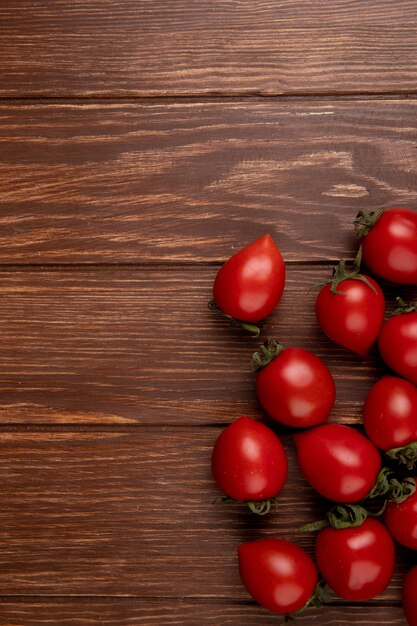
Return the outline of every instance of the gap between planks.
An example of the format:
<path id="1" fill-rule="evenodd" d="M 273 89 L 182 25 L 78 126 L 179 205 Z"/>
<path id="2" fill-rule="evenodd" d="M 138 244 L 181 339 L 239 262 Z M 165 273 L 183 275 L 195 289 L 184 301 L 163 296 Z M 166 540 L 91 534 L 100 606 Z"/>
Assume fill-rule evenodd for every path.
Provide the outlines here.
<path id="1" fill-rule="evenodd" d="M 86 424 L 69 424 L 67 425 L 50 423 L 34 424 L 0 424 L 0 433 L 15 432 L 28 432 L 74 433 L 78 432 L 83 433 L 101 432 L 110 433 L 123 433 L 135 431 L 140 429 L 157 430 L 163 429 L 164 431 L 173 430 L 208 429 L 214 429 L 218 430 L 224 428 L 230 424 L 230 422 L 210 422 L 198 424 L 194 423 L 180 423 L 176 424 L 159 422 L 156 426 L 146 423 L 138 423 L 132 424 L 113 425 L 99 424 L 90 425 Z M 280 424 L 282 435 L 291 435 L 293 431 L 288 430 Z M 359 425 L 353 424 L 352 428 Z"/>
<path id="2" fill-rule="evenodd" d="M 199 261 L 192 261 L 172 262 L 167 260 L 140 262 L 129 261 L 112 263 L 108 262 L 99 263 L 95 262 L 91 263 L 87 262 L 83 263 L 13 263 L 0 263 L 0 271 L 90 271 L 116 269 L 125 270 L 141 270 L 149 268 L 155 269 L 162 268 L 172 271 L 189 270 L 214 267 L 220 267 L 227 259 L 220 261 L 215 260 Z M 286 266 L 291 267 L 304 267 L 308 268 L 312 266 L 320 267 L 338 264 L 341 259 L 314 259 L 310 261 L 292 259 L 285 262 Z M 231 251 L 231 257 L 236 251 Z M 346 260 L 353 260 L 353 256 L 352 259 L 346 258 Z"/>
<path id="3" fill-rule="evenodd" d="M 126 595 L 47 595 L 0 595 L 0 602 L 5 604 L 19 602 L 58 602 L 63 604 L 75 601 L 87 603 L 97 601 L 104 603 L 111 603 L 115 602 L 126 603 L 137 601 L 146 601 L 147 603 L 156 605 L 163 602 L 187 602 L 187 604 L 210 604 L 225 605 L 248 606 L 260 606 L 250 598 L 246 599 L 234 597 L 229 598 L 216 596 L 151 596 L 130 594 Z M 341 607 L 345 606 L 350 607 L 366 608 L 375 607 L 399 607 L 402 603 L 389 600 L 385 600 L 355 601 L 354 604 L 350 602 L 342 600 L 338 601 L 333 599 L 326 603 L 325 607 Z"/>
<path id="4" fill-rule="evenodd" d="M 171 103 L 177 100 L 181 102 L 188 101 L 209 102 L 213 101 L 232 102 L 237 100 L 248 101 L 260 100 L 279 101 L 299 101 L 327 99 L 334 101 L 357 100 L 366 99 L 379 100 L 412 99 L 417 98 L 417 89 L 413 90 L 401 90 L 381 92 L 377 91 L 352 91 L 336 92 L 326 91 L 314 93 L 303 92 L 283 93 L 264 93 L 260 91 L 212 93 L 197 92 L 177 93 L 159 95 L 145 94 L 141 95 L 104 94 L 85 95 L 81 94 L 60 96 L 51 94 L 10 96 L 0 95 L 0 102 L 40 102 L 44 101 L 48 103 L 83 102 L 110 102 L 116 103 L 125 102 L 134 102 L 138 101 L 142 104 L 148 101 L 152 103 L 166 101 Z"/>

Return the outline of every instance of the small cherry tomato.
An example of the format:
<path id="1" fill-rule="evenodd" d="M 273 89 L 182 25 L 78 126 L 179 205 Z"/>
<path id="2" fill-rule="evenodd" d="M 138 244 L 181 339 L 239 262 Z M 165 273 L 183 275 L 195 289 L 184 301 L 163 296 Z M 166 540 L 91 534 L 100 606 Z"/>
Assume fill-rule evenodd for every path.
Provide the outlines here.
<path id="1" fill-rule="evenodd" d="M 408 626 L 417 626 L 417 565 L 407 572 L 404 578 L 402 590 L 402 603 Z"/>
<path id="2" fill-rule="evenodd" d="M 359 501 L 367 495 L 375 484 L 381 465 L 380 453 L 368 439 L 351 427 L 338 424 L 325 424 L 298 434 L 294 435 L 297 452 L 298 462 L 305 477 L 311 486 L 321 495 L 331 500 L 342 503 L 351 503 Z"/>
<path id="3" fill-rule="evenodd" d="M 215 482 L 229 497 L 243 501 L 256 501 L 275 497 L 281 490 L 286 480 L 288 468 L 286 453 L 279 439 L 269 427 L 244 415 L 222 431 L 215 443 L 212 454 L 212 471 Z"/>
<path id="4" fill-rule="evenodd" d="M 417 549 L 417 490 L 404 501 L 400 503 L 389 502 L 384 513 L 384 520 L 387 527 L 393 537 L 401 544 L 416 551 Z"/>
<path id="5" fill-rule="evenodd" d="M 261 320 L 270 315 L 281 299 L 285 283 L 285 264 L 277 247 L 269 235 L 265 235 L 235 254 L 221 267 L 214 281 L 213 294 L 215 304 L 220 308 L 222 312 L 238 320 L 249 322 L 255 322 Z"/>
<path id="6" fill-rule="evenodd" d="M 393 575 L 395 554 L 393 541 L 389 533 L 380 522 L 373 518 L 368 517 L 360 526 L 341 529 L 327 527 L 319 532 L 316 543 L 316 559 L 318 567 L 324 578 L 333 591 L 347 601 L 363 601 L 368 600 L 380 594 L 385 590 Z"/>
<path id="7" fill-rule="evenodd" d="M 318 578 L 317 570 L 310 556 L 301 548 L 295 544 L 287 541 L 272 538 L 241 544 L 238 548 L 239 568 L 242 581 L 251 596 L 260 604 L 270 610 L 280 614 L 287 614 L 299 610 L 307 604 L 314 593 Z"/>
<path id="8" fill-rule="evenodd" d="M 319 424 L 326 421 L 334 404 L 336 391 L 332 375 L 327 367 L 317 356 L 305 349 L 292 347 L 284 348 L 276 342 L 267 341 L 262 348 L 264 353 L 257 362 L 255 353 L 254 358 L 261 368 L 256 378 L 256 390 L 259 401 L 266 413 L 276 421 L 289 426 L 298 427 L 307 427 Z M 268 356 L 262 360 L 267 351 Z"/>
<path id="9" fill-rule="evenodd" d="M 372 278 L 359 273 L 360 256 L 352 272 L 346 272 L 344 261 L 341 261 L 333 279 L 320 290 L 316 302 L 316 315 L 319 325 L 329 338 L 360 356 L 365 357 L 378 335 L 384 319 L 385 302 L 383 294 L 379 286 Z"/>
<path id="10" fill-rule="evenodd" d="M 407 306 L 400 299 L 400 306 L 388 320 L 383 325 L 378 338 L 378 344 L 381 356 L 387 365 L 396 373 L 417 385 L 417 308 L 413 305 Z"/>
<path id="11" fill-rule="evenodd" d="M 358 237 L 362 239 L 363 259 L 366 265 L 376 274 L 390 281 L 401 284 L 417 284 L 417 211 L 406 208 L 392 208 L 370 213 L 360 212 L 355 222 L 356 229 Z"/>
<path id="12" fill-rule="evenodd" d="M 403 446 L 417 441 L 417 388 L 406 380 L 396 377 L 386 375 L 369 390 L 363 407 L 363 422 L 368 438 L 379 448 L 386 451 L 392 448 Z"/>

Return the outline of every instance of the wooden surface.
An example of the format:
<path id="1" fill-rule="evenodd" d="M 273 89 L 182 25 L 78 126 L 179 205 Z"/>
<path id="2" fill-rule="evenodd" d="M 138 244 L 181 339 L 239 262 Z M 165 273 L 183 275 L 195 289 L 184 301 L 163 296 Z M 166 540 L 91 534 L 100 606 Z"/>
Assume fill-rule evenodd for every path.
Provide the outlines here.
<path id="1" fill-rule="evenodd" d="M 240 542 L 267 535 L 294 539 L 313 554 L 314 536 L 299 534 L 299 525 L 320 517 L 325 503 L 313 493 L 298 472 L 290 432 L 275 426 L 288 451 L 291 469 L 278 514 L 259 520 L 237 505 L 212 506 L 218 492 L 210 476 L 210 451 L 220 430 L 243 413 L 267 420 L 257 403 L 248 359 L 258 343 L 207 311 L 212 282 L 221 263 L 236 250 L 268 231 L 276 240 L 288 265 L 287 285 L 281 305 L 262 326 L 262 337 L 277 336 L 284 344 L 308 347 L 326 361 L 335 376 L 338 399 L 330 420 L 359 425 L 363 400 L 371 384 L 385 371 L 375 346 L 363 361 L 325 339 L 314 319 L 315 285 L 327 279 L 336 258 L 353 258 L 356 245 L 352 225 L 357 210 L 396 205 L 417 207 L 417 43 L 417 9 L 415 1 L 200 0 L 139 0 L 4 1 L 0 4 L 0 311 L 2 346 L 0 353 L 0 474 L 3 482 L 0 515 L 0 625 L 13 626 L 52 624 L 271 626 L 280 620 L 254 604 L 239 581 L 235 548 Z M 348 605 L 333 595 L 329 606 L 298 616 L 301 626 L 406 625 L 400 603 L 401 578 L 417 556 L 398 547 L 396 573 L 385 594 L 368 604 Z M 417 289 L 384 285 L 389 310 L 396 296 L 417 297 Z"/>
<path id="2" fill-rule="evenodd" d="M 6 95 L 115 96 L 157 96 L 217 94 L 305 94 L 332 93 L 336 90 L 351 93 L 416 92 L 417 66 L 417 43 L 415 35 L 417 8 L 414 0 L 337 0 L 317 2 L 306 0 L 175 0 L 168 2 L 157 0 L 41 0 L 2 0 L 0 11 L 2 30 L 0 42 L 0 94 Z"/>
<path id="3" fill-rule="evenodd" d="M 342 255 L 352 255 L 356 244 L 351 223 L 359 207 L 373 209 L 394 203 L 412 204 L 415 198 L 417 126 L 417 99 L 361 100 L 303 99 L 294 101 L 258 100 L 165 101 L 93 103 L 6 102 L 0 105 L 0 260 L 4 263 L 145 263 L 154 262 L 221 263 L 236 249 L 269 230 L 290 262 L 336 260 Z"/>

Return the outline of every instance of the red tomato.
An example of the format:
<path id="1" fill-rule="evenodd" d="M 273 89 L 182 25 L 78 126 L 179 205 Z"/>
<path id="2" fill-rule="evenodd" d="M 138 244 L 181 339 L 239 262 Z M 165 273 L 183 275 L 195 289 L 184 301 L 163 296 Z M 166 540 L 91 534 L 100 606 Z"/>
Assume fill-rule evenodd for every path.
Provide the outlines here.
<path id="1" fill-rule="evenodd" d="M 279 250 L 270 236 L 265 235 L 236 253 L 221 267 L 214 281 L 213 294 L 215 304 L 226 314 L 238 320 L 249 322 L 256 322 L 270 315 L 279 302 L 284 289 L 285 279 L 285 265 Z"/>
<path id="2" fill-rule="evenodd" d="M 300 547 L 290 542 L 272 538 L 242 544 L 238 547 L 239 567 L 241 578 L 247 590 L 256 601 L 267 609 L 282 614 L 287 614 L 299 610 L 307 604 L 314 592 L 318 578 L 317 570 L 310 556 Z"/>
<path id="3" fill-rule="evenodd" d="M 316 356 L 307 350 L 300 348 L 287 348 L 282 350 L 269 364 L 259 371 L 256 381 L 256 389 L 259 402 L 267 413 L 275 420 L 288 426 L 305 427 L 316 425 L 326 421 L 335 402 L 335 386 L 333 378 L 327 366 Z"/>
<path id="4" fill-rule="evenodd" d="M 368 439 L 351 427 L 337 424 L 326 424 L 303 432 L 294 436 L 298 459 L 301 469 L 310 485 L 321 495 L 333 501 L 344 503 L 352 503 L 360 500 L 366 496 L 374 485 L 381 466 L 381 459 L 378 451 Z"/>
<path id="5" fill-rule="evenodd" d="M 368 391 L 363 410 L 363 422 L 368 437 L 379 448 L 386 451 L 392 448 L 401 447 L 417 440 L 417 389 L 409 382 L 400 378 L 386 375 Z"/>
<path id="6" fill-rule="evenodd" d="M 356 221 L 357 232 L 359 237 L 363 236 L 362 245 L 363 261 L 376 274 L 395 283 L 406 284 L 417 284 L 417 211 L 405 208 L 391 208 L 369 214 L 360 213 Z"/>
<path id="7" fill-rule="evenodd" d="M 243 501 L 250 501 L 267 499 L 276 496 L 281 490 L 287 477 L 288 465 L 285 451 L 279 439 L 270 428 L 246 416 L 240 418 L 222 431 L 215 443 L 212 454 L 212 473 L 217 484 L 229 497 Z"/>
<path id="8" fill-rule="evenodd" d="M 316 559 L 319 570 L 328 584 L 336 594 L 349 601 L 363 601 L 368 600 L 382 593 L 390 582 L 393 574 L 395 553 L 393 540 L 388 532 L 380 522 L 373 518 L 368 518 L 358 527 L 336 529 L 329 527 L 324 528 L 318 535 L 316 543 Z"/>
<path id="9" fill-rule="evenodd" d="M 359 274 L 356 278 L 346 279 L 338 283 L 336 293 L 331 292 L 333 287 L 331 283 L 327 284 L 320 290 L 316 303 L 316 315 L 319 324 L 328 337 L 340 345 L 363 357 L 365 356 L 376 339 L 383 323 L 385 304 L 383 293 L 377 283 L 369 277 Z M 369 284 L 360 280 L 361 276 L 367 280 Z"/>
<path id="10" fill-rule="evenodd" d="M 407 572 L 403 582 L 402 595 L 402 602 L 405 615 L 407 620 L 408 626 L 417 626 L 417 565 Z"/>
<path id="11" fill-rule="evenodd" d="M 378 343 L 381 356 L 387 365 L 396 373 L 417 385 L 417 311 L 412 311 L 407 313 L 400 313 L 389 318 L 383 325 L 378 339 Z"/>
<path id="12" fill-rule="evenodd" d="M 384 514 L 384 520 L 387 527 L 394 538 L 401 544 L 416 551 L 417 549 L 417 490 L 404 501 L 398 504 L 393 502 L 389 502 Z"/>

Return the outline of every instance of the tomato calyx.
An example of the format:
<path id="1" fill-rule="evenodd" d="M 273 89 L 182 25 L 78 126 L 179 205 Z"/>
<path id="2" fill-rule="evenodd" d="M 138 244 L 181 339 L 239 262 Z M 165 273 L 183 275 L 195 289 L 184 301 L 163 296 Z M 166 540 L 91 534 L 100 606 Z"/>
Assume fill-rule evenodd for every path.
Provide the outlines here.
<path id="1" fill-rule="evenodd" d="M 257 515 L 262 516 L 268 515 L 270 513 L 277 512 L 279 508 L 279 503 L 278 498 L 274 497 L 259 501 L 253 501 L 245 503 L 251 512 Z"/>
<path id="2" fill-rule="evenodd" d="M 406 466 L 408 470 L 413 470 L 417 462 L 417 442 L 413 442 L 404 446 L 390 449 L 385 454 L 388 459 L 396 461 L 402 465 Z"/>
<path id="3" fill-rule="evenodd" d="M 391 469 L 387 467 L 383 467 L 380 471 L 374 486 L 366 498 L 371 500 L 382 496 L 386 496 L 384 506 L 389 502 L 399 503 L 403 502 L 416 491 L 416 485 L 415 480 L 411 477 L 406 477 L 402 480 L 400 480 L 395 476 L 395 472 Z"/>
<path id="4" fill-rule="evenodd" d="M 259 516 L 264 516 L 273 513 L 277 512 L 279 508 L 279 501 L 278 497 L 272 497 L 267 499 L 256 501 L 243 501 L 235 499 L 225 495 L 226 496 L 220 496 L 214 499 L 212 502 L 213 505 L 219 505 L 228 502 L 237 502 L 249 508 L 251 512 Z"/>
<path id="5" fill-rule="evenodd" d="M 258 337 L 260 333 L 260 328 L 256 325 L 245 322 L 241 320 L 238 320 L 227 314 L 215 303 L 214 299 L 211 299 L 208 303 L 208 308 L 213 312 L 219 314 L 223 317 L 227 319 L 232 327 L 241 328 L 246 331 L 250 333 L 254 337 Z"/>
<path id="6" fill-rule="evenodd" d="M 297 616 L 305 611 L 312 606 L 316 608 L 322 608 L 326 604 L 330 602 L 332 598 L 325 588 L 327 585 L 326 581 L 322 577 L 317 584 L 313 593 L 311 597 L 308 601 L 303 607 L 298 610 L 288 614 L 284 616 L 283 624 L 287 624 L 295 620 Z"/>
<path id="7" fill-rule="evenodd" d="M 261 346 L 259 350 L 253 353 L 251 360 L 251 364 L 253 371 L 258 371 L 264 368 L 280 354 L 284 350 L 284 346 L 274 339 L 267 339 Z"/>
<path id="8" fill-rule="evenodd" d="M 324 284 L 331 284 L 331 293 L 335 295 L 341 295 L 346 292 L 338 291 L 338 285 L 342 282 L 349 279 L 354 280 L 358 280 L 364 283 L 371 288 L 374 293 L 378 293 L 375 288 L 368 279 L 367 277 L 360 273 L 361 260 L 362 256 L 362 250 L 360 246 L 353 262 L 352 269 L 348 270 L 346 267 L 346 262 L 344 259 L 340 260 L 337 268 L 333 268 L 332 278 Z"/>
<path id="9" fill-rule="evenodd" d="M 326 517 L 322 520 L 304 525 L 300 528 L 300 532 L 312 532 L 317 531 L 329 526 L 335 529 L 341 529 L 361 526 L 368 517 L 380 517 L 385 511 L 388 502 L 393 502 L 397 504 L 402 503 L 416 491 L 416 485 L 415 480 L 411 477 L 405 477 L 402 481 L 397 478 L 393 470 L 387 467 L 383 467 L 380 471 L 374 486 L 361 504 L 340 504 L 336 505 L 326 512 Z M 362 506 L 367 500 L 373 500 L 380 497 L 384 497 L 382 504 L 375 512 L 368 507 Z"/>
<path id="10" fill-rule="evenodd" d="M 361 210 L 358 213 L 354 222 L 355 230 L 356 235 L 358 239 L 363 239 L 367 235 L 369 231 L 375 224 L 381 215 L 386 209 L 384 208 L 379 210 L 368 212 Z"/>
<path id="11" fill-rule="evenodd" d="M 312 532 L 320 530 L 328 526 L 330 526 L 335 529 L 341 529 L 360 526 L 370 514 L 367 509 L 366 509 L 360 505 L 348 504 L 340 504 L 333 507 L 328 511 L 326 513 L 326 518 L 318 521 L 303 525 L 300 529 L 300 532 Z"/>
<path id="12" fill-rule="evenodd" d="M 417 311 L 417 303 L 411 303 L 407 304 L 401 297 L 396 297 L 396 300 L 398 304 L 398 306 L 392 311 L 391 316 L 392 317 L 402 314 L 408 313 L 415 312 Z"/>

